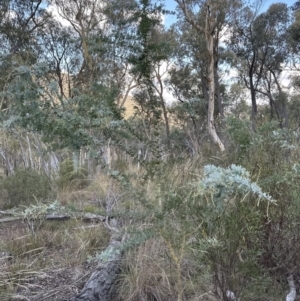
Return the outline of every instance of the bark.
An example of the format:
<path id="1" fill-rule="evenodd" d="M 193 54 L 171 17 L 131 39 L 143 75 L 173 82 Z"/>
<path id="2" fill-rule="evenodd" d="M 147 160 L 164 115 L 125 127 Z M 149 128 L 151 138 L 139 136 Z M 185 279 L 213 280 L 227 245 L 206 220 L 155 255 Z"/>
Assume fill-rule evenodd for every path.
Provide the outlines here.
<path id="1" fill-rule="evenodd" d="M 295 284 L 293 278 L 293 276 L 291 275 L 287 278 L 290 290 L 286 297 L 286 301 L 294 301 L 296 298 L 296 289 Z"/>
<path id="2" fill-rule="evenodd" d="M 224 127 L 224 120 L 225 116 L 224 113 L 224 109 L 221 95 L 220 88 L 220 82 L 218 70 L 219 60 L 219 51 L 218 53 L 219 47 L 219 30 L 217 29 L 216 28 L 217 32 L 216 36 L 214 39 L 214 76 L 215 80 L 216 92 L 217 101 L 218 109 L 222 122 L 222 126 Z"/>
<path id="3" fill-rule="evenodd" d="M 207 48 L 209 55 L 208 78 L 208 87 L 209 89 L 208 93 L 209 97 L 208 102 L 208 130 L 211 138 L 214 144 L 216 144 L 220 151 L 222 152 L 226 151 L 223 143 L 217 134 L 214 122 L 214 114 L 215 92 L 215 77 L 214 70 L 215 72 L 214 59 L 214 41 L 213 37 L 211 33 L 211 27 L 209 24 L 209 14 L 207 17 L 205 34 L 206 38 Z"/>
<path id="4" fill-rule="evenodd" d="M 287 108 L 287 104 L 285 99 L 282 100 L 282 101 L 280 113 L 281 118 L 281 122 L 284 127 L 288 127 L 289 123 L 288 116 Z M 280 94 L 282 96 L 284 92 L 283 92 L 280 84 L 275 73 L 276 72 L 274 72 L 270 70 L 274 78 L 275 83 L 279 92 L 279 96 Z"/>
<path id="5" fill-rule="evenodd" d="M 159 88 L 156 86 L 154 86 L 154 88 L 157 92 L 159 96 L 159 98 L 163 112 L 163 116 L 165 123 L 165 128 L 167 140 L 167 146 L 170 151 L 170 128 L 168 115 L 166 106 L 163 94 L 164 90 L 163 82 L 162 81 L 162 77 L 166 72 L 162 74 L 160 74 L 160 67 L 159 65 L 157 70 L 155 70 L 156 78 L 158 82 Z"/>
<path id="6" fill-rule="evenodd" d="M 249 72 L 249 81 L 251 98 L 252 108 L 252 127 L 253 131 L 256 131 L 256 124 L 257 110 L 256 93 L 254 84 L 253 80 L 254 74 L 253 70 L 254 68 L 255 56 L 254 56 Z"/>
<path id="7" fill-rule="evenodd" d="M 219 113 L 222 121 L 223 122 L 225 117 L 224 113 L 224 109 L 223 105 L 222 100 L 220 89 L 219 75 L 217 70 L 218 68 L 215 63 L 215 77 L 216 93 L 218 108 Z"/>
<path id="8" fill-rule="evenodd" d="M 112 287 L 115 281 L 119 271 L 120 265 L 120 260 L 122 255 L 120 249 L 121 245 L 120 241 L 116 239 L 112 239 L 107 249 L 108 250 L 119 250 L 113 254 L 108 261 L 100 261 L 96 269 L 93 273 L 90 278 L 85 285 L 80 294 L 72 298 L 68 301 L 110 301 L 112 294 Z"/>

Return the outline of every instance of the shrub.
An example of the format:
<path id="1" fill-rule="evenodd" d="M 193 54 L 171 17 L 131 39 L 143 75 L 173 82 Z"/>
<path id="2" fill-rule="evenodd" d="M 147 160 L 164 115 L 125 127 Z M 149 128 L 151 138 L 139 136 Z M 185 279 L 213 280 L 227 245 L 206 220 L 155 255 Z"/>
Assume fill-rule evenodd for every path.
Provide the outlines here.
<path id="1" fill-rule="evenodd" d="M 264 266 L 260 264 L 264 247 L 264 229 L 265 219 L 268 215 L 268 210 L 273 211 L 277 203 L 255 183 L 247 170 L 240 166 L 232 165 L 226 168 L 210 165 L 202 166 L 203 162 L 195 160 L 181 164 L 169 165 L 163 164 L 157 169 L 157 173 L 148 183 L 151 191 L 144 190 L 140 195 L 133 196 L 133 201 L 140 201 L 142 208 L 139 217 L 136 206 L 132 206 L 130 214 L 135 219 L 136 227 L 130 231 L 130 239 L 126 242 L 131 250 L 126 254 L 132 254 L 133 260 L 127 259 L 126 263 L 134 262 L 124 266 L 118 283 L 121 300 L 168 300 L 168 296 L 178 301 L 189 300 L 210 291 L 220 299 L 226 298 L 226 290 L 233 290 L 238 297 L 250 295 L 254 298 L 261 293 L 261 289 L 264 285 L 268 286 L 272 279 L 264 270 Z M 151 246 L 158 241 L 164 248 L 160 254 L 149 254 Z M 166 290 L 165 286 L 157 286 L 155 275 L 159 273 L 158 279 L 168 275 L 165 279 L 171 291 Z M 141 257 L 138 252 L 145 246 L 142 253 L 147 254 L 144 261 L 138 261 Z M 265 282 L 256 282 L 252 280 L 264 275 Z M 153 266 L 152 261 L 158 263 L 157 257 L 161 261 L 159 266 Z M 158 267 L 158 272 L 153 270 L 153 267 Z M 153 291 L 161 293 L 155 295 Z"/>
<path id="2" fill-rule="evenodd" d="M 299 220 L 300 210 L 299 203 L 300 188 L 299 183 L 300 177 L 299 158 L 300 154 L 299 149 L 299 134 L 295 131 L 285 128 L 280 129 L 277 122 L 270 122 L 257 127 L 257 132 L 250 136 L 249 145 L 243 150 L 242 155 L 238 157 L 239 164 L 251 172 L 250 176 L 253 181 L 254 179 L 262 190 L 272 194 L 272 197 L 277 201 L 275 206 L 270 206 L 270 208 L 265 208 L 265 215 L 261 217 L 261 222 L 262 239 L 255 244 L 261 246 L 259 264 L 272 279 L 273 283 L 286 283 L 286 275 L 292 270 L 295 274 L 300 272 L 299 257 L 300 244 L 299 241 L 300 235 Z M 226 165 L 237 161 L 236 153 L 234 151 L 228 158 Z"/>
<path id="3" fill-rule="evenodd" d="M 29 169 L 19 169 L 13 174 L 5 178 L 0 180 L 0 209 L 8 209 L 20 205 L 27 205 L 34 202 L 36 199 L 41 200 L 45 200 L 50 198 L 54 196 L 54 191 L 52 187 L 51 183 L 48 177 L 44 174 L 35 170 Z"/>
<path id="4" fill-rule="evenodd" d="M 88 175 L 88 171 L 86 168 L 82 167 L 77 168 L 77 170 L 74 169 L 74 165 L 72 161 L 70 160 L 66 160 L 60 164 L 59 175 L 57 180 L 58 188 L 62 190 L 67 189 L 81 189 L 85 187 L 89 184 Z"/>

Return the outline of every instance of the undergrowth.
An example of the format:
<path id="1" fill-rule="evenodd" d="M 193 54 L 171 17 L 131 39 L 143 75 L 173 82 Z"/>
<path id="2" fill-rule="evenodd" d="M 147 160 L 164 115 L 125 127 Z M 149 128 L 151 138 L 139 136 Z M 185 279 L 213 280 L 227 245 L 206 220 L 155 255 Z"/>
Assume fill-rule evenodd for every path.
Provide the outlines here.
<path id="1" fill-rule="evenodd" d="M 0 261 L 0 295 L 5 293 L 8 299 L 8 294 L 14 294 L 20 288 L 30 288 L 33 278 L 41 276 L 48 271 L 63 269 L 63 268 L 80 266 L 90 256 L 94 255 L 96 252 L 105 248 L 109 240 L 109 234 L 102 224 L 96 225 L 92 227 L 74 219 L 67 221 L 45 221 L 37 232 L 33 233 L 24 224 L 20 222 L 19 227 L 7 232 L 4 237 L 0 237 L 0 250 L 5 250 L 9 259 Z"/>

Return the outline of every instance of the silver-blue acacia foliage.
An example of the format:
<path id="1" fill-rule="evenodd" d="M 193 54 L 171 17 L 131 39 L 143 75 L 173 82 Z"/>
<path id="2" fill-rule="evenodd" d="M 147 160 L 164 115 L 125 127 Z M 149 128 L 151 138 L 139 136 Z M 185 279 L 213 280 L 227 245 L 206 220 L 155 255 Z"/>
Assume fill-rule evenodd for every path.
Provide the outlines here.
<path id="1" fill-rule="evenodd" d="M 245 168 L 233 164 L 227 168 L 218 167 L 213 165 L 206 165 L 204 168 L 204 178 L 200 182 L 200 187 L 203 192 L 212 191 L 216 200 L 224 200 L 231 197 L 235 196 L 236 194 L 245 195 L 251 193 L 260 199 L 269 201 L 270 202 L 276 202 L 269 194 L 263 192 L 259 186 L 255 183 L 251 181 L 249 172 Z"/>

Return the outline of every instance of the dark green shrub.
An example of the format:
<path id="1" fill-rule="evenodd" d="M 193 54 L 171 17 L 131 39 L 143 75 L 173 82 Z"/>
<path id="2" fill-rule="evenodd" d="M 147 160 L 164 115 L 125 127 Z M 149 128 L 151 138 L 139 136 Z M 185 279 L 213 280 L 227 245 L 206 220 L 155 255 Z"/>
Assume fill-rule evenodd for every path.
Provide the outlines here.
<path id="1" fill-rule="evenodd" d="M 299 159 L 300 155 L 299 134 L 296 132 L 287 128 L 280 128 L 277 122 L 272 121 L 264 124 L 257 127 L 257 132 L 251 135 L 249 145 L 245 148 L 242 156 L 237 157 L 234 151 L 228 156 L 229 160 L 227 164 L 238 162 L 250 172 L 252 180 L 256 182 L 263 190 L 271 195 L 276 201 L 276 205 L 269 208 L 265 208 L 265 216 L 261 218 L 263 222 L 262 227 L 261 254 L 259 258 L 259 266 L 270 276 L 274 283 L 286 283 L 286 275 L 292 270 L 296 273 L 300 273 L 300 256 L 298 251 L 300 248 L 300 184 L 300 170 Z"/>
<path id="2" fill-rule="evenodd" d="M 0 209 L 8 209 L 20 205 L 27 205 L 31 203 L 35 202 L 35 199 L 41 200 L 45 200 L 50 198 L 54 196 L 54 191 L 52 188 L 51 183 L 49 179 L 46 175 L 35 170 L 29 169 L 19 169 L 13 174 L 7 177 L 0 180 Z"/>
<path id="3" fill-rule="evenodd" d="M 249 148 L 251 144 L 251 128 L 250 121 L 246 120 L 242 120 L 231 116 L 232 117 L 228 117 L 227 122 L 228 128 L 227 126 L 227 131 L 229 136 L 232 143 L 231 144 L 230 152 L 229 152 L 233 158 L 233 162 L 231 163 L 239 164 L 244 159 L 248 157 L 248 154 Z"/>
<path id="4" fill-rule="evenodd" d="M 60 166 L 59 175 L 57 180 L 58 188 L 62 190 L 65 189 L 81 189 L 85 187 L 89 184 L 88 175 L 88 171 L 86 168 L 82 167 L 77 168 L 77 170 L 74 169 L 74 165 L 72 161 L 70 160 L 66 160 L 60 164 Z"/>

